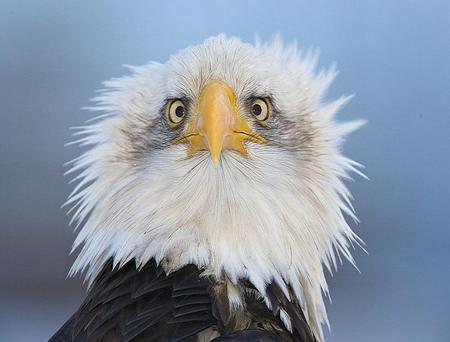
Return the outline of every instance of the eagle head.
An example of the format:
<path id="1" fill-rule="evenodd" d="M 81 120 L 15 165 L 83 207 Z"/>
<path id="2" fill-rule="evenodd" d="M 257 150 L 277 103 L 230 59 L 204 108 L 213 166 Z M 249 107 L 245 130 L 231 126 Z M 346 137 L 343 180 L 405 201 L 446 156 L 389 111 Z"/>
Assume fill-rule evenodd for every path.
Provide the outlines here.
<path id="1" fill-rule="evenodd" d="M 107 81 L 92 110 L 103 114 L 77 131 L 80 145 L 89 145 L 89 149 L 74 161 L 70 172 L 79 171 L 78 184 L 67 201 L 74 206 L 73 219 L 80 228 L 74 246 L 80 252 L 70 272 L 86 271 L 87 280 L 92 281 L 109 258 L 119 266 L 134 259 L 138 268 L 153 258 L 170 272 L 190 263 L 204 269 L 204 274 L 236 284 L 242 279 L 248 279 L 263 296 L 268 283 L 275 282 L 289 295 L 300 302 L 306 317 L 316 336 L 322 337 L 321 324 L 327 321 L 322 294 L 328 292 L 323 266 L 330 270 L 336 266 L 336 256 L 341 254 L 353 263 L 349 250 L 352 241 L 360 242 L 346 222 L 344 215 L 355 218 L 350 202 L 351 196 L 343 182 L 350 170 L 358 173 L 358 164 L 341 155 L 341 145 L 346 134 L 360 126 L 361 121 L 339 124 L 332 117 L 350 97 L 342 97 L 330 103 L 324 103 L 323 96 L 336 73 L 334 69 L 315 72 L 317 55 L 313 53 L 300 54 L 295 45 L 285 47 L 278 38 L 267 44 L 249 44 L 219 34 L 198 45 L 184 49 L 163 64 L 154 62 L 140 67 L 130 67 L 132 75 Z M 242 305 L 238 292 L 228 294 L 236 310 Z M 288 326 L 290 317 L 282 317 Z"/>

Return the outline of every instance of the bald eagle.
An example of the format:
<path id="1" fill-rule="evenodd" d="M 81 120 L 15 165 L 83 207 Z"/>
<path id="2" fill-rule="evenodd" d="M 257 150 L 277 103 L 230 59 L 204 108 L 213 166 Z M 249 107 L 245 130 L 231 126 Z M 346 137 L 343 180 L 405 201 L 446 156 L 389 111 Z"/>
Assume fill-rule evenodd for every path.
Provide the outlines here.
<path id="1" fill-rule="evenodd" d="M 279 38 L 271 42 L 250 44 L 220 34 L 181 51 L 162 64 L 153 62 L 141 67 L 130 67 L 132 75 L 107 81 L 91 110 L 103 113 L 79 129 L 77 143 L 91 147 L 73 162 L 70 173 L 77 172 L 78 183 L 67 201 L 73 206 L 73 220 L 79 229 L 73 249 L 80 252 L 69 274 L 84 273 L 88 284 L 88 295 L 78 310 L 50 340 L 59 341 L 323 341 L 322 325 L 328 323 L 323 297 L 329 295 L 323 269 L 333 270 L 341 254 L 353 264 L 350 247 L 361 242 L 346 222 L 344 215 L 356 219 L 351 203 L 351 195 L 342 181 L 352 172 L 360 173 L 360 165 L 340 154 L 344 136 L 362 125 L 361 120 L 338 124 L 332 116 L 350 97 L 342 97 L 327 104 L 322 99 L 336 73 L 334 69 L 316 72 L 317 53 L 300 53 L 295 45 L 284 45 Z"/>

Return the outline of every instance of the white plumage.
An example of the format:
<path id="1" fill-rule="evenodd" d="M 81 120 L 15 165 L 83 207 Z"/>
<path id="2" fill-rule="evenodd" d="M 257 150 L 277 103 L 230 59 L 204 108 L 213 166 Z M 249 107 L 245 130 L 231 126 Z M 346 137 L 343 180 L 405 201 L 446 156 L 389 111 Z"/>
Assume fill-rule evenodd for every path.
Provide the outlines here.
<path id="1" fill-rule="evenodd" d="M 247 277 L 263 295 L 266 285 L 274 280 L 289 296 L 287 285 L 291 286 L 315 335 L 322 341 L 322 323 L 328 323 L 322 293 L 329 294 L 323 268 L 336 268 L 336 254 L 341 254 L 353 264 L 349 249 L 350 243 L 360 241 L 345 222 L 344 213 L 356 220 L 350 201 L 352 197 L 343 183 L 349 171 L 358 172 L 358 164 L 342 155 L 340 149 L 345 135 L 361 125 L 361 121 L 339 124 L 334 119 L 334 115 L 349 98 L 343 97 L 330 103 L 324 103 L 324 94 L 336 74 L 334 69 L 315 73 L 316 53 L 301 54 L 294 45 L 284 47 L 279 38 L 268 44 L 246 44 L 237 39 L 222 35 L 208 39 L 199 45 L 185 49 L 162 64 L 153 62 L 141 67 L 131 67 L 132 75 L 105 82 L 106 90 L 96 99 L 97 105 L 90 109 L 106 114 L 79 130 L 80 144 L 92 146 L 87 152 L 75 160 L 70 172 L 81 171 L 77 179 L 81 180 L 67 202 L 75 205 L 73 219 L 81 227 L 73 247 L 82 248 L 70 273 L 86 271 L 87 279 L 92 281 L 109 258 L 113 257 L 116 264 L 123 264 L 134 258 L 139 266 L 154 258 L 170 272 L 190 263 L 206 268 L 205 273 L 219 278 L 225 273 L 232 283 Z M 270 132 L 269 144 L 247 143 L 248 157 L 244 157 L 234 151 L 223 151 L 218 168 L 213 163 L 207 150 L 186 158 L 186 145 L 179 144 L 160 149 L 157 142 L 165 138 L 156 128 L 166 99 L 185 96 L 197 101 L 202 88 L 208 81 L 216 79 L 225 82 L 232 88 L 240 105 L 249 94 L 270 95 L 278 107 L 280 133 Z M 238 291 L 228 294 L 237 311 L 241 307 L 240 296 Z M 289 328 L 289 317 L 284 311 L 279 314 Z"/>

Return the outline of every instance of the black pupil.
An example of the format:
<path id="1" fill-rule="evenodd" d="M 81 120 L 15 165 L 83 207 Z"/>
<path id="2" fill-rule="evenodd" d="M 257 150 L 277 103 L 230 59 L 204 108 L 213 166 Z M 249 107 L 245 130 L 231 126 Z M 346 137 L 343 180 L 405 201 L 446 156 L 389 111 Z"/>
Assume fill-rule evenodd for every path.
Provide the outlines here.
<path id="1" fill-rule="evenodd" d="M 182 118 L 184 115 L 184 107 L 180 105 L 181 106 L 177 106 L 177 108 L 175 110 L 175 114 L 178 118 Z"/>
<path id="2" fill-rule="evenodd" d="M 257 104 L 253 104 L 252 108 L 252 112 L 255 116 L 259 116 L 262 112 L 262 108 L 261 105 Z"/>

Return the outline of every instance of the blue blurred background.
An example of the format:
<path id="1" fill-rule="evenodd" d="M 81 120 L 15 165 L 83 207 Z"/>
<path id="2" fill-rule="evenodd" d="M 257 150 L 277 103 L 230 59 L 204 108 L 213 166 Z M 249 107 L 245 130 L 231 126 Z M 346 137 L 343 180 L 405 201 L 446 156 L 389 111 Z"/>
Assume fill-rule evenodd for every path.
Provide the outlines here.
<path id="1" fill-rule="evenodd" d="M 355 254 L 361 274 L 345 263 L 334 276 L 329 278 L 333 303 L 328 305 L 332 329 L 327 341 L 450 341 L 449 295 L 450 227 L 449 223 L 450 115 L 450 3 L 446 1 L 209 1 L 62 1 L 2 0 L 0 4 L 0 152 L 0 341 L 42 341 L 48 338 L 80 304 L 84 294 L 80 278 L 65 280 L 73 257 L 68 255 L 73 237 L 65 211 L 60 208 L 71 188 L 63 174 L 63 164 L 81 152 L 76 148 L 62 147 L 70 138 L 69 127 L 79 125 L 89 118 L 89 113 L 78 110 L 93 96 L 101 81 L 127 72 L 121 64 L 141 65 L 150 60 L 165 61 L 171 53 L 221 32 L 241 37 L 244 41 L 253 41 L 255 32 L 264 40 L 279 32 L 287 40 L 296 39 L 303 47 L 320 47 L 322 67 L 337 61 L 340 73 L 329 94 L 330 100 L 342 94 L 356 93 L 355 97 L 339 115 L 340 119 L 367 118 L 370 124 L 351 136 L 345 147 L 346 154 L 366 165 L 369 182 L 359 178 L 349 184 L 355 196 L 355 205 L 362 224 L 353 227 L 366 242 L 369 256 L 356 249 Z"/>

